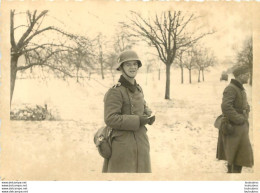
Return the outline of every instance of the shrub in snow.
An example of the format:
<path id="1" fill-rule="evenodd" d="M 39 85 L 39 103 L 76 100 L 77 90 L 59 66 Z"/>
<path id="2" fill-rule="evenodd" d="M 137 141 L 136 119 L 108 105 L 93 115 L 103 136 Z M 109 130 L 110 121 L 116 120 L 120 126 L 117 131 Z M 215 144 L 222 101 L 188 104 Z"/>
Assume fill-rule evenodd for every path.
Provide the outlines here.
<path id="1" fill-rule="evenodd" d="M 10 119 L 13 120 L 23 120 L 34 121 L 51 120 L 56 120 L 57 116 L 56 119 L 52 114 L 47 108 L 47 107 L 46 103 L 44 107 L 37 105 L 33 107 L 26 106 L 18 109 L 11 110 L 10 115 Z"/>

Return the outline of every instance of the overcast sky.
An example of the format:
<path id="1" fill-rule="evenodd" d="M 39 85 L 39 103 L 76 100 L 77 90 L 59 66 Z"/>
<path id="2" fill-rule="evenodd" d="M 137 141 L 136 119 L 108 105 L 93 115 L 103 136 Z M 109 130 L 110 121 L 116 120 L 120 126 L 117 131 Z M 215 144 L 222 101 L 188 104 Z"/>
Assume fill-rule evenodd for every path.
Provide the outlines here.
<path id="1" fill-rule="evenodd" d="M 156 12 L 171 10 L 181 10 L 203 16 L 199 22 L 201 22 L 206 26 L 204 29 L 212 30 L 212 29 L 216 30 L 216 33 L 207 37 L 202 40 L 202 44 L 206 47 L 212 49 L 219 60 L 223 60 L 227 57 L 234 56 L 234 48 L 237 49 L 241 48 L 243 42 L 251 33 L 251 14 L 249 5 L 246 6 L 239 3 L 225 3 L 212 2 L 209 4 L 202 3 L 190 4 L 192 3 L 187 4 L 183 3 L 179 4 L 166 2 L 124 2 L 116 3 L 112 2 L 94 3 L 79 3 L 69 4 L 63 3 L 62 8 L 58 8 L 59 6 L 50 7 L 49 17 L 45 18 L 43 26 L 53 25 L 58 26 L 69 32 L 91 37 L 96 36 L 100 31 L 109 38 L 117 31 L 117 26 L 119 21 L 127 21 L 127 15 L 129 14 L 129 10 L 134 10 L 139 12 L 145 17 Z M 17 18 L 15 22 L 19 22 Z M 143 48 L 135 48 L 139 50 Z M 202 23 L 198 23 L 199 26 Z"/>

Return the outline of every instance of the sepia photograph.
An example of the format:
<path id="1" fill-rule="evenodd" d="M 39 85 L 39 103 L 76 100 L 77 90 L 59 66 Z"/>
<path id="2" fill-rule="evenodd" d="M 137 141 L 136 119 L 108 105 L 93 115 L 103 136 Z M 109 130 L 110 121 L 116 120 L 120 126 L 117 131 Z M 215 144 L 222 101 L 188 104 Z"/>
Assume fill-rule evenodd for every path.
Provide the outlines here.
<path id="1" fill-rule="evenodd" d="M 70 1 L 41 1 L 13 2 L 3 0 L 1 8 L 1 47 L 0 104 L 1 134 L 0 138 L 1 150 L 1 180 L 48 181 L 115 180 L 259 180 L 259 125 L 257 121 L 259 107 L 259 95 L 255 95 L 259 77 L 259 50 L 259 5 L 252 2 L 167 2 L 151 1 L 147 2 L 135 1 L 86 1 L 82 2 Z"/>

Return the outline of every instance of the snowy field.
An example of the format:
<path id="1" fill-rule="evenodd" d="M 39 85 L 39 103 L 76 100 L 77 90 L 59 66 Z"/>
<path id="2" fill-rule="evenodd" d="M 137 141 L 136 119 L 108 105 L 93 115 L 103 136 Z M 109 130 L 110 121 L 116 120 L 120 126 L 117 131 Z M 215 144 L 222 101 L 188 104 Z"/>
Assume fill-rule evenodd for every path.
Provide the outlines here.
<path id="1" fill-rule="evenodd" d="M 8 164 L 12 169 L 3 176 L 7 180 L 21 179 L 26 180 L 76 180 L 93 179 L 101 172 L 103 160 L 99 155 L 93 142 L 93 136 L 96 130 L 104 125 L 103 116 L 103 98 L 105 93 L 114 83 L 107 73 L 105 80 L 98 76 L 93 76 L 91 80 L 87 80 L 78 85 L 75 80 L 64 81 L 55 79 L 47 82 L 24 79 L 19 79 L 16 83 L 12 108 L 18 107 L 22 104 L 35 104 L 42 105 L 47 104 L 49 109 L 61 119 L 57 121 L 11 121 L 11 131 L 9 139 L 13 141 L 4 149 L 8 152 Z M 158 81 L 157 72 L 150 73 L 146 82 L 146 74 L 138 74 L 137 80 L 144 90 L 145 98 L 151 109 L 156 112 L 156 121 L 153 126 L 148 126 L 148 132 L 151 148 L 151 161 L 153 173 L 164 173 L 170 175 L 205 173 L 210 174 L 220 174 L 226 172 L 225 162 L 215 160 L 218 131 L 213 125 L 215 119 L 221 112 L 220 107 L 223 89 L 229 82 L 219 81 L 221 70 L 215 69 L 205 73 L 205 82 L 197 83 L 197 73 L 193 74 L 193 83 L 188 85 L 188 74 L 185 70 L 184 84 L 180 84 L 179 70 L 173 69 L 171 79 L 171 100 L 164 100 L 165 84 L 164 74 L 160 75 L 162 80 Z M 249 102 L 251 105 L 251 89 L 250 85 L 245 85 L 248 95 Z M 254 169 L 244 168 L 242 173 L 252 173 Z M 252 140 L 252 127 L 250 136 Z"/>

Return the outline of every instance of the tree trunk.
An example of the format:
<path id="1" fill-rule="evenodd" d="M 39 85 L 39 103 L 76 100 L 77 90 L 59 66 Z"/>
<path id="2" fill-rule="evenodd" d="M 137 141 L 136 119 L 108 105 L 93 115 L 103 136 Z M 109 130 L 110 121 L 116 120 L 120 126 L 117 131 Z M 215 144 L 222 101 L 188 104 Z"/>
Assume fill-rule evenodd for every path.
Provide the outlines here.
<path id="1" fill-rule="evenodd" d="M 19 56 L 11 56 L 11 65 L 10 84 L 11 88 L 10 89 L 10 105 L 11 107 L 12 97 L 13 99 L 13 94 L 15 86 L 16 79 L 17 69 L 17 64 Z"/>
<path id="2" fill-rule="evenodd" d="M 102 79 L 104 79 L 104 73 L 103 66 L 103 62 L 102 61 L 100 62 L 101 66 L 101 71 Z"/>
<path id="3" fill-rule="evenodd" d="M 160 80 L 160 67 L 158 70 L 158 80 Z"/>
<path id="4" fill-rule="evenodd" d="M 79 67 L 77 67 L 77 75 L 76 73 L 77 79 L 77 83 L 80 81 L 78 79 Z"/>
<path id="5" fill-rule="evenodd" d="M 191 78 L 191 69 L 189 69 L 189 83 L 191 84 L 192 83 Z"/>
<path id="6" fill-rule="evenodd" d="M 166 86 L 165 95 L 165 99 L 170 99 L 170 69 L 171 65 L 170 64 L 166 64 Z"/>
<path id="7" fill-rule="evenodd" d="M 183 73 L 183 67 L 181 65 L 181 84 L 185 83 L 184 82 L 184 73 L 183 75 L 184 71 Z"/>
<path id="8" fill-rule="evenodd" d="M 90 80 L 91 76 L 91 72 L 89 72 L 88 80 Z"/>
<path id="9" fill-rule="evenodd" d="M 204 83 L 204 69 L 202 69 L 202 77 Z"/>
<path id="10" fill-rule="evenodd" d="M 202 70 L 199 70 L 198 78 L 198 82 L 200 82 L 200 71 Z"/>

